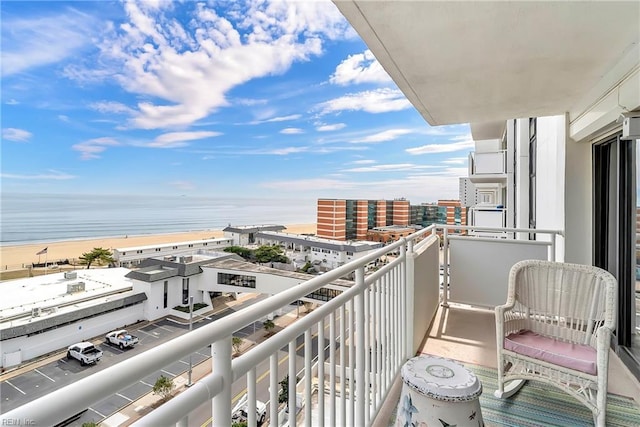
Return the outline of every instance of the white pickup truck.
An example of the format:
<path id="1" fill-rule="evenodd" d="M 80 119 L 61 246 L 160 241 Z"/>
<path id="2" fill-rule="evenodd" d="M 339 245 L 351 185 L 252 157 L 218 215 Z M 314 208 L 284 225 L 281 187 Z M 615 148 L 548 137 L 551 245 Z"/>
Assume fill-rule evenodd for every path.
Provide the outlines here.
<path id="1" fill-rule="evenodd" d="M 232 411 L 232 422 L 236 423 L 241 422 L 246 422 L 248 419 L 248 397 L 245 393 L 239 400 L 235 406 Z M 265 422 L 267 410 L 267 406 L 264 402 L 257 400 L 256 403 L 256 417 L 257 425 L 261 425 Z"/>
<path id="2" fill-rule="evenodd" d="M 129 334 L 127 330 L 117 330 L 109 333 L 104 337 L 107 343 L 118 346 L 122 350 L 125 348 L 131 348 L 135 346 L 139 341 L 138 337 Z"/>
<path id="3" fill-rule="evenodd" d="M 80 361 L 81 365 L 85 365 L 92 364 L 96 363 L 102 358 L 103 352 L 97 348 L 90 342 L 80 342 L 68 347 L 67 355 L 67 359 L 75 359 Z"/>

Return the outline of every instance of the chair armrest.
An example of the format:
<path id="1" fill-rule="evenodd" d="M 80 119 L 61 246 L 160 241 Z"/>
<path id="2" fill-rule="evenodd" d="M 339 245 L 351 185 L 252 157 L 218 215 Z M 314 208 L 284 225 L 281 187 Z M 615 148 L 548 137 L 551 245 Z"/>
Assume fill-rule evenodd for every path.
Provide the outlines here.
<path id="1" fill-rule="evenodd" d="M 596 348 L 597 352 L 604 351 L 608 352 L 610 347 L 611 339 L 612 334 L 613 336 L 613 330 L 606 326 L 602 326 L 597 329 L 596 334 Z"/>
<path id="2" fill-rule="evenodd" d="M 499 318 L 504 319 L 504 316 L 505 312 L 512 310 L 514 307 L 515 303 L 513 304 L 506 304 L 500 305 L 495 307 L 495 312 L 496 318 Z"/>

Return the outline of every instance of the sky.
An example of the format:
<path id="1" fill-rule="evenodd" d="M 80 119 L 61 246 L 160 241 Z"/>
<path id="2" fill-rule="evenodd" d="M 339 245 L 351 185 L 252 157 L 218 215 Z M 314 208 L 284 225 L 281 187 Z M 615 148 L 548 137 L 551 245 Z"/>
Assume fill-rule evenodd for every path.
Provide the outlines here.
<path id="1" fill-rule="evenodd" d="M 458 177 L 467 176 L 467 156 L 473 145 L 468 124 L 430 127 L 404 96 L 331 1 L 164 2 L 147 0 L 143 2 L 115 1 L 9 1 L 0 3 L 2 24 L 1 175 L 3 192 L 66 194 L 152 194 L 213 196 L 389 199 L 405 197 L 414 204 L 458 197 Z"/>

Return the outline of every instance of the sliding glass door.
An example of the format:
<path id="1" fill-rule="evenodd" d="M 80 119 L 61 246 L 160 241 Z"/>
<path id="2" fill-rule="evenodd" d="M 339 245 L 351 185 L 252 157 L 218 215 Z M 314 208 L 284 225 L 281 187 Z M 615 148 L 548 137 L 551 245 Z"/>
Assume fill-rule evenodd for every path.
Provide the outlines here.
<path id="1" fill-rule="evenodd" d="M 638 149 L 635 141 L 620 140 L 620 134 L 594 145 L 593 153 L 593 181 L 594 197 L 593 214 L 594 264 L 612 273 L 618 279 L 618 322 L 614 347 L 624 362 L 640 379 L 640 349 L 639 344 L 640 322 L 638 316 L 640 312 L 640 288 L 637 283 L 636 272 L 640 272 L 640 253 L 638 249 L 636 228 L 640 220 L 638 216 L 638 201 L 636 179 L 639 174 L 636 163 Z"/>

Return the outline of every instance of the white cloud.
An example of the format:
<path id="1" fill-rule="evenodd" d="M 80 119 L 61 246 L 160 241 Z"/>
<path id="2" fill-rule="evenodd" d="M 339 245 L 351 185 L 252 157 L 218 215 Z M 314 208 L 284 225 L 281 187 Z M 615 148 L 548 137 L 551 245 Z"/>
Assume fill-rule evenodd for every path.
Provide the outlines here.
<path id="1" fill-rule="evenodd" d="M 274 117 L 267 119 L 260 120 L 256 120 L 249 122 L 249 124 L 254 125 L 265 123 L 270 123 L 288 121 L 296 120 L 300 118 L 302 116 L 299 114 L 295 114 L 291 115 Z"/>
<path id="2" fill-rule="evenodd" d="M 5 103 L 5 104 L 10 105 L 17 105 L 19 104 L 19 100 L 18 102 L 17 100 L 12 98 L 12 99 L 7 100 Z"/>
<path id="3" fill-rule="evenodd" d="M 75 179 L 76 176 L 54 170 L 49 170 L 48 173 L 37 174 L 33 175 L 19 174 L 1 173 L 0 177 L 7 179 L 28 180 L 64 180 Z"/>
<path id="4" fill-rule="evenodd" d="M 452 158 L 445 160 L 444 159 L 441 163 L 445 164 L 460 165 L 466 164 L 467 160 L 468 160 L 467 157 L 454 157 L 456 158 Z"/>
<path id="5" fill-rule="evenodd" d="M 99 138 L 96 138 L 81 142 L 72 146 L 72 149 L 81 153 L 81 160 L 87 160 L 100 158 L 99 154 L 105 151 L 109 147 L 118 146 L 122 145 L 118 141 L 113 138 L 107 137 L 103 137 Z"/>
<path id="6" fill-rule="evenodd" d="M 376 160 L 368 159 L 363 159 L 361 160 L 356 160 L 352 162 L 349 163 L 354 164 L 361 165 L 366 164 L 374 164 L 378 162 Z"/>
<path id="7" fill-rule="evenodd" d="M 235 152 L 230 154 L 251 155 L 277 155 L 281 156 L 286 155 L 298 153 L 309 152 L 309 147 L 304 146 L 300 146 L 296 147 L 292 146 L 291 147 L 273 148 L 267 148 L 251 150 L 245 150 L 241 152 Z"/>
<path id="8" fill-rule="evenodd" d="M 2 138 L 8 140 L 18 142 L 26 142 L 32 137 L 32 133 L 28 131 L 22 129 L 14 128 L 2 128 Z"/>
<path id="9" fill-rule="evenodd" d="M 474 147 L 474 142 L 470 134 L 456 137 L 449 139 L 456 142 L 441 144 L 429 144 L 417 147 L 406 149 L 405 151 L 410 154 L 415 155 L 439 153 L 454 152 L 469 149 Z"/>
<path id="10" fill-rule="evenodd" d="M 64 115 L 58 115 L 58 119 L 64 122 L 69 122 L 70 120 L 68 116 Z"/>
<path id="11" fill-rule="evenodd" d="M 224 10 L 219 13 L 204 2 L 182 2 L 189 24 L 183 26 L 162 8 L 145 8 L 129 2 L 125 3 L 127 21 L 113 30 L 111 37 L 101 44 L 101 64 L 108 64 L 108 70 L 126 91 L 144 96 L 130 120 L 129 126 L 146 129 L 185 127 L 228 105 L 227 94 L 233 88 L 254 79 L 286 72 L 294 62 L 303 62 L 322 53 L 324 39 L 353 37 L 353 29 L 331 2 L 293 2 L 272 1 L 251 3 L 221 2 L 216 4 L 216 8 Z M 92 71 L 69 69 L 68 76 L 75 78 L 91 77 Z"/>
<path id="12" fill-rule="evenodd" d="M 411 107 L 410 103 L 404 96 L 400 90 L 384 88 L 375 90 L 349 94 L 318 104 L 315 108 L 321 115 L 343 111 L 364 111 L 370 113 L 380 113 L 403 110 Z"/>
<path id="13" fill-rule="evenodd" d="M 261 183 L 260 186 L 264 188 L 276 190 L 284 190 L 296 193 L 303 192 L 304 194 L 320 190 L 343 190 L 357 187 L 356 184 L 334 179 L 318 178 L 312 178 L 310 179 L 302 179 L 287 181 L 273 181 Z"/>
<path id="14" fill-rule="evenodd" d="M 250 106 L 263 105 L 268 103 L 268 99 L 256 99 L 242 98 L 238 98 L 234 100 L 234 104 L 236 104 L 246 106 Z"/>
<path id="15" fill-rule="evenodd" d="M 336 123 L 338 124 L 326 125 L 320 125 L 316 127 L 316 131 L 323 132 L 340 130 L 346 127 L 346 124 L 342 123 Z"/>
<path id="16" fill-rule="evenodd" d="M 280 130 L 279 133 L 284 134 L 300 134 L 304 133 L 303 129 L 297 128 L 287 128 Z"/>
<path id="17" fill-rule="evenodd" d="M 101 113 L 122 114 L 131 114 L 135 111 L 133 109 L 119 102 L 111 101 L 101 101 L 90 104 L 89 107 Z"/>
<path id="18" fill-rule="evenodd" d="M 85 46 L 91 43 L 91 34 L 99 23 L 92 17 L 72 8 L 67 8 L 66 13 L 48 16 L 42 13 L 40 17 L 28 18 L 16 18 L 3 15 L 2 20 L 2 75 L 7 76 L 19 73 L 37 67 L 62 61 L 71 56 L 76 54 Z"/>
<path id="19" fill-rule="evenodd" d="M 398 172 L 420 170 L 433 168 L 436 166 L 426 165 L 417 165 L 409 163 L 404 163 L 400 164 L 383 164 L 371 166 L 345 169 L 341 172 L 351 172 L 355 173 L 372 172 Z"/>
<path id="20" fill-rule="evenodd" d="M 413 131 L 409 129 L 390 129 L 374 134 L 365 137 L 352 140 L 349 142 L 358 143 L 376 143 L 394 140 L 403 135 L 413 133 Z"/>
<path id="21" fill-rule="evenodd" d="M 177 189 L 181 190 L 188 191 L 196 189 L 196 185 L 193 182 L 181 180 L 177 180 L 179 181 L 174 181 L 167 183 L 171 186 Z"/>
<path id="22" fill-rule="evenodd" d="M 189 141 L 215 137 L 223 134 L 219 132 L 207 131 L 193 131 L 191 132 L 176 132 L 166 133 L 159 136 L 152 142 L 145 144 L 143 146 L 154 148 L 174 148 L 187 146 Z"/>
<path id="23" fill-rule="evenodd" d="M 357 84 L 362 83 L 388 83 L 392 81 L 389 76 L 374 56 L 370 50 L 367 50 L 360 54 L 351 55 L 340 63 L 337 67 L 334 73 L 330 78 L 331 83 L 344 86 L 353 83 Z"/>

